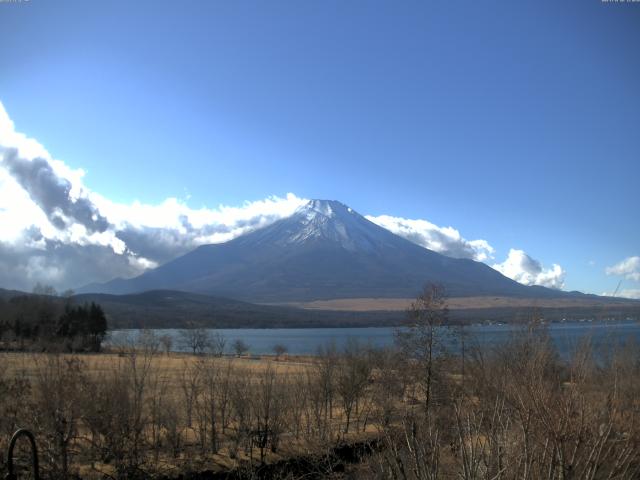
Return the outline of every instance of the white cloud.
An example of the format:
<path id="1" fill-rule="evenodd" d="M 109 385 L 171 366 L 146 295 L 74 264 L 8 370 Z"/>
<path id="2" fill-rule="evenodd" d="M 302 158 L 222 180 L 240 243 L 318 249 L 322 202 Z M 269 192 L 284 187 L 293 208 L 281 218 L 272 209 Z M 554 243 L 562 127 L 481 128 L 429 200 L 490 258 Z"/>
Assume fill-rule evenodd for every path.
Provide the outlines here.
<path id="1" fill-rule="evenodd" d="M 0 168 L 0 226 L 0 241 L 11 242 L 15 242 L 20 238 L 22 231 L 33 225 L 43 226 L 48 223 L 46 216 L 42 210 L 31 200 L 28 194 L 11 176 L 4 168 Z"/>
<path id="2" fill-rule="evenodd" d="M 631 256 L 614 265 L 605 269 L 607 275 L 613 275 L 622 276 L 629 280 L 640 281 L 640 256 Z"/>
<path id="3" fill-rule="evenodd" d="M 614 296 L 618 298 L 640 299 L 640 289 L 623 289 L 617 292 L 602 292 L 601 295 L 606 296 Z"/>
<path id="4" fill-rule="evenodd" d="M 618 296 L 626 298 L 636 299 L 640 299 L 640 289 L 624 289 L 620 292 L 619 292 Z"/>
<path id="5" fill-rule="evenodd" d="M 117 277 L 132 277 L 204 244 L 224 242 L 288 216 L 308 200 L 289 193 L 284 198 L 275 196 L 234 207 L 221 205 L 216 208 L 190 208 L 184 200 L 172 197 L 156 205 L 135 201 L 129 204 L 113 202 L 83 184 L 84 170 L 71 168 L 63 162 L 53 158 L 41 144 L 17 131 L 0 101 L 0 237 L 0 286 L 28 289 L 37 281 L 52 284 L 59 289 L 79 286 L 94 281 L 105 281 Z M 494 249 L 485 239 L 467 240 L 454 227 L 440 227 L 426 220 L 381 215 L 376 217 L 366 216 L 369 220 L 417 244 L 448 256 L 485 261 L 493 259 Z M 515 280 L 528 285 L 535 284 L 562 289 L 565 273 L 558 264 L 544 271 L 540 263 L 519 250 L 511 250 L 506 261 L 492 266 Z M 619 274 L 640 276 L 637 264 L 634 270 Z"/>
<path id="6" fill-rule="evenodd" d="M 454 227 L 440 227 L 426 220 L 418 219 L 408 219 L 384 215 L 375 217 L 370 215 L 365 218 L 421 246 L 445 255 L 457 258 L 467 258 L 479 261 L 484 261 L 493 257 L 494 249 L 486 240 L 466 240 Z"/>
<path id="7" fill-rule="evenodd" d="M 18 286 L 29 289 L 29 282 L 41 281 L 53 284 L 57 287 L 78 286 L 89 281 L 105 281 L 117 276 L 131 277 L 203 244 L 224 242 L 289 215 L 307 200 L 288 194 L 283 198 L 275 196 L 234 207 L 223 206 L 194 209 L 178 198 L 169 198 L 155 206 L 136 201 L 130 204 L 116 203 L 85 187 L 83 183 L 84 170 L 71 168 L 61 161 L 53 158 L 39 142 L 15 131 L 15 127 L 0 101 L 0 232 L 0 286 Z M 87 266 L 87 251 L 94 256 L 91 260 L 97 268 Z M 77 272 L 87 272 L 84 277 Z"/>
<path id="8" fill-rule="evenodd" d="M 565 272 L 559 264 L 553 264 L 551 268 L 545 270 L 540 262 L 531 257 L 522 250 L 510 249 L 507 259 L 502 263 L 492 265 L 492 267 L 508 277 L 525 285 L 538 285 L 553 288 L 560 289 L 564 288 Z"/>

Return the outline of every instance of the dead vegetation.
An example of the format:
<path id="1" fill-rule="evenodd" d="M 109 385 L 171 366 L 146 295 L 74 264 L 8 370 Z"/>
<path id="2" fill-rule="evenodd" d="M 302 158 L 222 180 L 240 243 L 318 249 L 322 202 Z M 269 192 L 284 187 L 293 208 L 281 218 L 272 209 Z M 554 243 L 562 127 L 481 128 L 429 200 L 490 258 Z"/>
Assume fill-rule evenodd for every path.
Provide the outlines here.
<path id="1" fill-rule="evenodd" d="M 238 468 L 310 453 L 322 453 L 347 438 L 356 438 L 367 429 L 366 412 L 371 406 L 364 399 L 369 378 L 368 351 L 354 345 L 347 360 L 334 351 L 318 356 L 316 362 L 263 360 L 209 355 L 178 355 L 161 353 L 148 338 L 134 349 L 111 354 L 79 355 L 56 353 L 0 353 L 0 448 L 4 451 L 11 433 L 20 426 L 34 430 L 40 448 L 42 473 L 48 478 L 67 478 L 78 475 L 84 478 L 136 478 L 150 476 L 176 476 L 184 472 Z M 357 379 L 358 387 L 351 388 L 350 379 Z M 3 457 L 0 474 L 7 473 Z"/>
<path id="2" fill-rule="evenodd" d="M 112 478 L 175 477 L 191 472 L 237 469 L 251 478 L 257 466 L 293 458 L 314 458 L 332 451 L 337 445 L 374 440 L 377 448 L 351 473 L 351 477 L 390 479 L 638 479 L 640 468 L 640 361 L 638 346 L 630 341 L 624 348 L 596 351 L 586 339 L 568 361 L 560 359 L 543 326 L 534 322 L 497 349 L 466 347 L 464 358 L 447 355 L 440 337 L 447 316 L 446 303 L 437 289 L 428 289 L 412 306 L 409 325 L 393 350 L 373 350 L 351 342 L 342 352 L 329 345 L 313 357 L 280 361 L 273 357 L 259 360 L 211 355 L 174 355 L 160 350 L 161 342 L 148 335 L 136 348 L 95 355 L 0 353 L 0 447 L 4 452 L 9 435 L 19 426 L 34 430 L 41 452 L 42 473 L 47 478 Z M 315 478 L 331 473 L 332 465 L 324 460 Z M 3 457 L 0 475 L 7 473 Z"/>
<path id="3" fill-rule="evenodd" d="M 638 345 L 631 340 L 623 347 L 594 350 L 588 338 L 573 351 L 568 361 L 561 361 L 544 325 L 534 319 L 507 343 L 493 349 L 472 348 L 465 358 L 434 355 L 439 339 L 434 338 L 432 328 L 446 318 L 446 308 L 437 290 L 427 290 L 413 307 L 418 307 L 414 333 L 409 337 L 418 350 L 409 363 L 415 367 L 410 384 L 422 387 L 421 401 L 397 403 L 400 416 L 394 424 L 381 430 L 386 448 L 369 461 L 364 476 L 389 479 L 434 479 L 438 478 L 479 479 L 634 479 L 640 476 L 640 361 Z"/>

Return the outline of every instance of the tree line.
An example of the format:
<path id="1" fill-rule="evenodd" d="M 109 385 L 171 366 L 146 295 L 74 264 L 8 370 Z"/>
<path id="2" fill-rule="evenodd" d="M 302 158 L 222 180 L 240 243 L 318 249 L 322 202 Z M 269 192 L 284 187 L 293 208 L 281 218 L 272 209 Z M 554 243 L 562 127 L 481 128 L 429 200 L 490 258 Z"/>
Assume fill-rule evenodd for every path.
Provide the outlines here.
<path id="1" fill-rule="evenodd" d="M 94 302 L 77 305 L 73 303 L 70 292 L 60 297 L 53 288 L 37 285 L 33 294 L 15 296 L 7 300 L 0 300 L 0 342 L 5 349 L 61 349 L 69 351 L 99 351 L 107 332 L 107 319 L 102 307 Z"/>

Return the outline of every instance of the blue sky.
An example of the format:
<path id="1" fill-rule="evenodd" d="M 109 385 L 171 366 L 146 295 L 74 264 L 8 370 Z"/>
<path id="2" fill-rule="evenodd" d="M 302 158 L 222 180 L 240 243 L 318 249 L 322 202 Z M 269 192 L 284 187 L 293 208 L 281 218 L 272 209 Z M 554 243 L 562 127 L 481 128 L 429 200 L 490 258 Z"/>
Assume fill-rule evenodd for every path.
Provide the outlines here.
<path id="1" fill-rule="evenodd" d="M 637 212 L 640 171 L 640 4 L 590 1 L 474 2 L 235 2 L 32 1 L 0 4 L 0 100 L 18 131 L 36 139 L 71 169 L 83 169 L 85 188 L 123 206 L 136 200 L 154 206 L 176 196 L 192 209 L 259 201 L 273 195 L 338 199 L 364 214 L 427 220 L 438 226 L 452 226 L 468 239 L 485 239 L 495 250 L 487 263 L 502 263 L 512 249 L 522 250 L 548 268 L 561 264 L 566 288 L 598 293 L 613 291 L 621 278 L 625 289 L 640 289 L 632 268 L 626 276 L 607 275 L 605 269 L 640 254 L 640 223 Z"/>

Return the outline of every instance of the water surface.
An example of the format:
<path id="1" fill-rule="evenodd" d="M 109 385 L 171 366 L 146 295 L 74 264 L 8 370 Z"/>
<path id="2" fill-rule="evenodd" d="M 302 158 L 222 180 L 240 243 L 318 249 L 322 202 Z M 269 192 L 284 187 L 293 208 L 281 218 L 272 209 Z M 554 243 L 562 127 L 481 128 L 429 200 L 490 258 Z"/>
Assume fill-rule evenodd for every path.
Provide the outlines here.
<path id="1" fill-rule="evenodd" d="M 317 353 L 318 348 L 333 344 L 339 349 L 343 348 L 351 338 L 363 344 L 378 347 L 393 346 L 395 327 L 372 327 L 370 328 L 311 328 L 245 329 L 209 329 L 209 333 L 222 335 L 226 340 L 226 351 L 231 354 L 231 344 L 239 338 L 249 345 L 251 354 L 271 354 L 276 344 L 284 345 L 290 354 L 301 355 L 312 355 Z M 615 345 L 621 345 L 630 340 L 640 342 L 640 324 L 633 321 L 618 321 L 614 322 L 577 322 L 555 323 L 548 325 L 549 334 L 563 356 L 570 354 L 584 338 L 589 338 L 596 348 Z M 476 325 L 463 327 L 465 346 L 493 346 L 497 347 L 510 339 L 522 326 L 495 323 L 494 325 Z M 159 329 L 153 331 L 157 335 L 168 335 L 172 337 L 172 350 L 179 352 L 190 350 L 181 341 L 179 329 Z M 109 342 L 118 343 L 125 339 L 136 340 L 141 330 L 112 330 Z M 460 339 L 451 338 L 446 342 L 452 350 L 459 351 L 461 347 Z"/>

